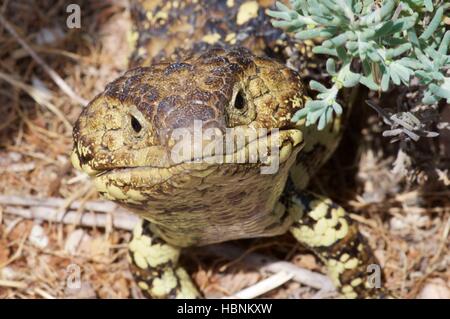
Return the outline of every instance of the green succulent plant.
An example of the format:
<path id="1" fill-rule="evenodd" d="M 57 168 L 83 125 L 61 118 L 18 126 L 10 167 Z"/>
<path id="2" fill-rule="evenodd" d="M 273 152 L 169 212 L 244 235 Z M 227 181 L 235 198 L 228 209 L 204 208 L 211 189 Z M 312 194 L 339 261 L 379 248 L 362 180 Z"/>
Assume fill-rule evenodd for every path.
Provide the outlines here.
<path id="1" fill-rule="evenodd" d="M 387 91 L 391 85 L 402 85 L 409 86 L 412 78 L 416 77 L 425 88 L 422 103 L 433 104 L 444 98 L 450 104 L 450 78 L 447 73 L 450 67 L 449 45 L 450 41 L 450 32 L 443 23 L 446 11 L 450 8 L 448 1 L 434 0 L 290 0 L 290 7 L 278 2 L 275 10 L 269 10 L 268 14 L 274 18 L 273 25 L 294 33 L 299 41 L 316 38 L 322 39 L 321 44 L 313 48 L 313 53 L 327 55 L 326 69 L 331 78 L 332 87 L 327 87 L 313 79 L 310 83 L 311 89 L 318 92 L 316 99 L 308 101 L 305 107 L 294 116 L 293 121 L 305 118 L 307 125 L 318 124 L 318 129 L 322 129 L 335 117 L 343 112 L 338 100 L 338 94 L 342 88 L 348 88 L 361 84 L 375 91 Z M 360 65 L 360 71 L 355 71 L 350 67 L 355 63 Z"/>

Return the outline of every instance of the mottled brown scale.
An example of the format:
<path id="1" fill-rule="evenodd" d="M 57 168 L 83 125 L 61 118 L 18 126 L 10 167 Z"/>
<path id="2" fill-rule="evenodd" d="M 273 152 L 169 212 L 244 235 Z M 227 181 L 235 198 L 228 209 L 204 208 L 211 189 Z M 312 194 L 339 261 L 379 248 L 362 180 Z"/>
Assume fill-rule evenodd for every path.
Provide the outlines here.
<path id="1" fill-rule="evenodd" d="M 131 208 L 158 225 L 158 230 L 165 239 L 177 245 L 205 244 L 234 238 L 276 235 L 286 231 L 289 224 L 289 218 L 284 221 L 272 214 L 272 210 L 282 190 L 288 176 L 287 172 L 294 160 L 294 156 L 281 164 L 279 172 L 273 175 L 260 175 L 261 163 L 207 165 L 173 164 L 170 160 L 170 152 L 174 142 L 170 138 L 171 131 L 182 128 L 193 129 L 194 120 L 201 121 L 204 129 L 215 128 L 221 132 L 234 127 L 277 129 L 288 132 L 295 129 L 289 118 L 304 104 L 303 88 L 297 73 L 269 59 L 257 57 L 244 48 L 232 47 L 226 49 L 215 47 L 208 51 L 192 55 L 181 62 L 166 62 L 147 67 L 138 67 L 129 71 L 107 86 L 104 93 L 94 99 L 80 117 L 74 132 L 81 165 L 95 171 L 112 170 L 95 178 L 106 196 L 114 197 L 112 188 L 120 188 L 124 196 L 114 199 Z M 90 133 L 78 138 L 80 131 L 89 132 L 110 113 L 105 111 L 105 100 L 107 109 L 114 110 L 124 127 L 105 130 L 104 134 Z M 133 178 L 128 173 L 114 172 L 117 167 L 136 167 L 136 171 L 146 166 L 166 168 L 164 172 L 154 172 L 169 178 L 137 173 Z M 144 132 L 134 133 L 126 122 L 133 117 L 140 122 Z M 235 109 L 234 104 L 237 94 L 241 94 L 245 100 L 244 109 Z M 128 195 L 130 190 L 139 192 L 139 204 L 132 201 Z M 287 133 L 282 137 L 284 145 L 297 143 Z M 216 236 L 217 229 L 223 230 L 224 234 L 220 239 Z M 242 196 L 250 188 L 256 191 L 252 195 Z M 229 198 L 237 198 L 236 205 L 229 205 Z M 292 154 L 296 154 L 300 149 L 300 144 L 294 147 Z"/>
<path id="2" fill-rule="evenodd" d="M 180 247 L 203 245 L 235 239 L 280 235 L 290 230 L 298 241 L 314 250 L 326 263 L 336 284 L 343 287 L 342 292 L 349 297 L 370 295 L 361 284 L 365 265 L 375 260 L 354 225 L 341 207 L 303 192 L 311 177 L 332 153 L 338 142 L 342 130 L 341 119 L 337 118 L 320 132 L 314 125 L 306 127 L 304 121 L 292 122 L 293 115 L 304 106 L 308 97 L 301 78 L 311 75 L 311 68 L 318 67 L 308 45 L 296 42 L 289 36 L 272 26 L 265 10 L 274 4 L 273 0 L 169 0 L 141 0 L 132 2 L 131 9 L 135 29 L 132 35 L 136 48 L 130 59 L 130 70 L 107 86 L 82 112 L 74 128 L 73 164 L 93 177 L 97 189 L 103 197 L 115 201 L 143 217 L 146 222 L 135 230 L 130 247 L 130 257 L 137 282 L 146 295 L 156 298 L 167 297 L 191 298 L 200 296 L 186 273 L 177 263 Z M 200 120 L 204 134 L 209 129 L 223 134 L 232 128 L 248 132 L 263 128 L 262 135 L 246 137 L 244 145 L 227 155 L 236 157 L 239 152 L 245 154 L 245 162 L 207 162 L 211 154 L 199 161 L 198 154 L 183 153 L 181 162 L 174 159 L 174 151 L 179 145 L 174 134 L 182 132 L 178 137 L 195 136 L 196 125 Z M 262 175 L 261 170 L 267 163 L 260 159 L 250 161 L 251 146 L 262 142 L 262 138 L 279 140 L 278 149 L 267 149 L 269 155 L 276 151 L 280 161 L 277 171 Z M 205 147 L 211 141 L 203 136 L 193 144 Z M 225 147 L 214 150 L 214 155 L 225 158 Z"/>

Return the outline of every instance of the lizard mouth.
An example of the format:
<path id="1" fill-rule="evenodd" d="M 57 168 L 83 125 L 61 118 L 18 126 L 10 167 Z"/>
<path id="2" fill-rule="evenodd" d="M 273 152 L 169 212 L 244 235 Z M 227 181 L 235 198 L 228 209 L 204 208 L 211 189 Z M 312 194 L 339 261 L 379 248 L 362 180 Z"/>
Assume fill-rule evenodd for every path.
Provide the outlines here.
<path id="1" fill-rule="evenodd" d="M 303 144 L 302 132 L 297 129 L 279 130 L 279 144 L 276 149 L 268 150 L 270 156 L 262 159 L 255 159 L 250 156 L 252 150 L 260 143 L 264 143 L 269 137 L 274 138 L 273 134 L 259 137 L 249 142 L 245 146 L 230 154 L 217 156 L 203 157 L 201 161 L 192 160 L 165 167 L 148 165 L 130 166 L 119 166 L 111 167 L 100 170 L 86 169 L 89 174 L 93 177 L 95 186 L 98 192 L 108 199 L 116 201 L 125 205 L 133 205 L 137 210 L 146 202 L 160 196 L 171 196 L 173 187 L 189 190 L 202 189 L 204 180 L 212 177 L 224 180 L 229 176 L 236 181 L 238 174 L 243 174 L 241 179 L 252 178 L 259 174 L 274 174 L 278 172 L 278 168 L 273 172 L 263 173 L 262 168 L 270 168 L 275 160 L 278 164 L 282 164 L 293 158 L 301 148 Z M 242 162 L 235 162 L 241 157 Z M 272 155 L 271 151 L 277 153 Z"/>
<path id="2" fill-rule="evenodd" d="M 107 175 L 121 174 L 121 175 L 135 171 L 144 171 L 153 172 L 157 174 L 165 171 L 164 175 L 183 170 L 193 170 L 225 164 L 254 164 L 254 166 L 269 165 L 272 160 L 274 160 L 274 156 L 278 156 L 278 162 L 283 163 L 291 154 L 294 149 L 302 145 L 303 138 L 300 130 L 296 129 L 277 130 L 274 134 L 271 130 L 266 134 L 257 136 L 249 141 L 245 141 L 244 145 L 238 147 L 230 152 L 225 148 L 221 148 L 221 151 L 217 152 L 212 151 L 207 154 L 203 153 L 199 156 L 179 156 L 172 154 L 169 165 L 161 165 L 149 163 L 134 165 L 120 165 L 96 167 L 92 161 L 86 163 L 82 163 L 79 158 L 79 152 L 75 146 L 71 155 L 71 160 L 74 167 L 92 177 L 99 177 Z"/>

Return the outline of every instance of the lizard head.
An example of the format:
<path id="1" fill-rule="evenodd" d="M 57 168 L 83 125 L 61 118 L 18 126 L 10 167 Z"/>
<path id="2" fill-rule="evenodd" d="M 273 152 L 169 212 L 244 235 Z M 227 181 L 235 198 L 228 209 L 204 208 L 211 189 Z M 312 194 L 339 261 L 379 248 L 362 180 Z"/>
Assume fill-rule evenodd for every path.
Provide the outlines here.
<path id="1" fill-rule="evenodd" d="M 299 75 L 276 61 L 255 56 L 245 49 L 239 48 L 228 50 L 213 48 L 203 53 L 189 57 L 181 62 L 156 64 L 150 67 L 138 67 L 127 72 L 121 77 L 107 85 L 105 90 L 91 101 L 84 109 L 75 125 L 72 159 L 74 166 L 94 177 L 97 189 L 106 197 L 136 208 L 174 198 L 179 192 L 185 194 L 197 189 L 216 183 L 223 185 L 232 180 L 244 183 L 248 179 L 257 184 L 261 166 L 270 162 L 273 149 L 269 148 L 275 142 L 281 166 L 293 159 L 302 142 L 302 133 L 291 121 L 293 114 L 305 104 L 305 93 Z M 247 136 L 240 143 L 233 139 L 231 153 L 226 142 L 231 129 L 238 139 L 241 133 Z M 262 144 L 263 139 L 269 143 L 267 149 L 256 153 L 257 159 L 252 156 L 251 148 Z M 260 156 L 265 150 L 268 156 L 264 159 Z M 199 129 L 201 137 L 195 140 Z M 234 162 L 240 155 L 240 162 Z M 275 182 L 273 175 L 269 180 Z"/>

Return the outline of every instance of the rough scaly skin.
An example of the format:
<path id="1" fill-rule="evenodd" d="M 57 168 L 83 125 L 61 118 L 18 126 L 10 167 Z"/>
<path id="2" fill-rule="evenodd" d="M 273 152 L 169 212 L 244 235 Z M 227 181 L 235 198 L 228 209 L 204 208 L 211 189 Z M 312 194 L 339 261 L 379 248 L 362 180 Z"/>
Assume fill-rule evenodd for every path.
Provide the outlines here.
<path id="1" fill-rule="evenodd" d="M 298 241 L 313 251 L 324 263 L 332 280 L 346 298 L 387 298 L 391 295 L 384 287 L 375 287 L 374 276 L 369 276 L 373 271 L 371 267 L 377 267 L 378 263 L 366 241 L 359 232 L 357 227 L 345 210 L 328 199 L 314 194 L 305 192 L 298 194 L 294 192 L 287 191 L 288 195 L 287 206 L 291 215 L 297 216 L 296 220 L 289 230 Z M 381 283 L 384 279 L 383 272 L 379 272 L 379 279 Z"/>
<path id="2" fill-rule="evenodd" d="M 151 226 L 147 221 L 142 224 L 138 224 L 133 231 L 133 238 L 129 245 L 131 266 L 138 285 L 146 297 L 159 298 L 182 298 L 184 299 L 200 297 L 200 294 L 192 283 L 186 271 L 181 267 L 177 266 L 180 250 L 166 243 L 153 233 L 150 228 Z"/>
<path id="3" fill-rule="evenodd" d="M 289 56 L 308 55 L 304 48 L 272 26 L 263 10 L 272 1 L 245 1 L 241 0 L 213 1 L 200 0 L 156 1 L 134 2 L 131 7 L 136 29 L 131 37 L 137 46 L 129 65 L 137 66 L 107 86 L 82 112 L 74 128 L 74 150 L 71 158 L 75 166 L 91 175 L 98 190 L 105 197 L 115 201 L 143 217 L 146 222 L 136 228 L 130 247 L 130 261 L 139 286 L 147 296 L 157 298 L 183 298 L 200 296 L 184 270 L 177 264 L 181 247 L 209 244 L 234 239 L 278 235 L 290 230 L 296 239 L 312 249 L 325 261 L 336 284 L 347 297 L 384 296 L 384 290 L 366 289 L 367 275 L 366 266 L 374 261 L 369 248 L 342 208 L 304 191 L 310 178 L 336 147 L 341 131 L 340 118 L 336 120 L 319 133 L 314 126 L 305 127 L 303 122 L 292 123 L 291 118 L 296 111 L 304 106 L 307 97 L 299 73 L 285 66 L 282 62 L 302 68 L 304 60 L 289 61 Z M 254 163 L 247 157 L 245 163 L 211 163 L 175 162 L 172 155 L 176 142 L 172 134 L 175 129 L 185 128 L 188 135 L 194 131 L 195 120 L 202 120 L 203 127 L 223 132 L 228 128 L 241 128 L 245 133 L 257 129 L 280 129 L 279 145 L 280 167 L 275 174 L 261 174 L 262 161 Z M 245 148 L 233 152 L 244 154 L 259 137 L 248 140 Z M 254 54 L 268 54 L 278 60 L 259 57 Z M 194 159 L 190 153 L 184 160 Z M 308 73 L 298 69 L 303 75 Z"/>
<path id="4" fill-rule="evenodd" d="M 273 208 L 283 190 L 289 170 L 302 146 L 302 132 L 289 120 L 304 102 L 303 87 L 297 74 L 282 65 L 266 59 L 256 57 L 243 48 L 228 50 L 214 49 L 179 63 L 163 63 L 147 68 L 138 68 L 127 72 L 124 76 L 109 84 L 104 92 L 94 99 L 82 113 L 75 127 L 76 156 L 80 161 L 81 168 L 104 174 L 94 175 L 95 184 L 101 194 L 126 206 L 156 224 L 158 234 L 170 243 L 179 246 L 201 245 L 239 238 L 277 235 L 286 232 L 292 221 L 288 215 L 273 214 Z M 275 174 L 260 174 L 261 163 L 227 164 L 187 163 L 173 163 L 171 152 L 175 143 L 172 133 L 174 129 L 181 128 L 194 129 L 193 119 L 202 121 L 204 128 L 214 128 L 222 132 L 227 128 L 234 127 L 248 130 L 252 128 L 279 129 L 282 147 L 279 171 Z M 239 93 L 247 102 L 243 109 L 235 108 L 234 101 Z M 130 125 L 132 116 L 138 120 L 143 129 L 136 133 Z M 217 237 L 218 229 L 222 235 Z"/>

